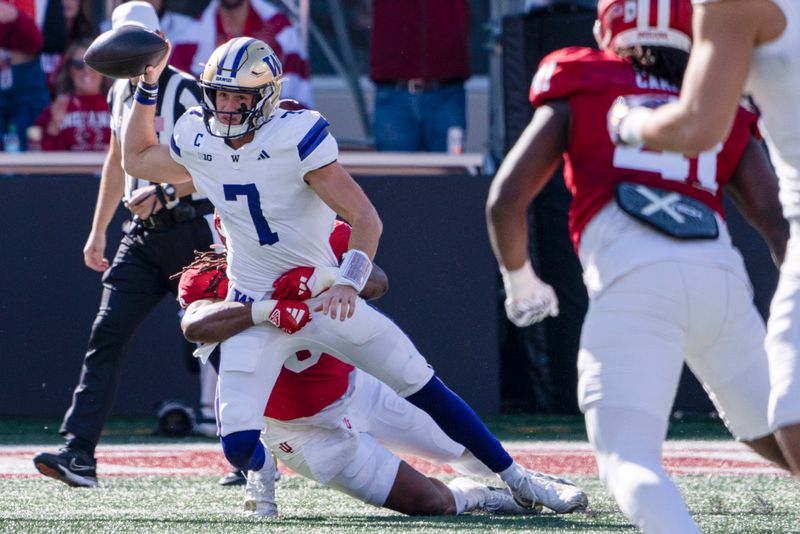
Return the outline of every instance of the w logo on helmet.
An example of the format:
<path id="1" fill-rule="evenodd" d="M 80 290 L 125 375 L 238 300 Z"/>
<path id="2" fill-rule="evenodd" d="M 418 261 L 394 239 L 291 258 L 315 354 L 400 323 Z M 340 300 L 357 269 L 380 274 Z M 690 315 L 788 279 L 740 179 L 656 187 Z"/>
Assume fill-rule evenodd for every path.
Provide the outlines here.
<path id="1" fill-rule="evenodd" d="M 282 75 L 282 65 L 274 54 L 270 54 L 262 58 L 262 59 L 267 65 L 271 71 L 273 76 L 277 78 L 278 76 Z"/>

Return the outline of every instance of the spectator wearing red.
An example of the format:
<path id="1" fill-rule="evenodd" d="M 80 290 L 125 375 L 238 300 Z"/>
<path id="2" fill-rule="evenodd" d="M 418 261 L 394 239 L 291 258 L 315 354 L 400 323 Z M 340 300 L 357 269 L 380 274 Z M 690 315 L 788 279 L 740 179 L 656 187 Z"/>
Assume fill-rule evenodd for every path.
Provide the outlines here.
<path id="1" fill-rule="evenodd" d="M 310 69 L 307 50 L 297 27 L 293 25 L 287 15 L 267 0 L 212 0 L 201 16 L 199 33 L 204 39 L 200 44 L 192 66 L 192 71 L 197 77 L 202 71 L 201 63 L 205 62 L 215 48 L 233 38 L 244 36 L 262 40 L 269 44 L 281 61 L 284 74 L 281 97 L 300 101 L 305 107 L 313 107 L 313 97 L 310 79 Z"/>
<path id="2" fill-rule="evenodd" d="M 42 35 L 32 18 L 7 0 L 0 0 L 0 137 L 13 125 L 19 137 L 21 150 L 26 149 L 25 132 L 49 101 L 49 97 L 44 76 L 41 69 L 38 56 L 42 46 Z"/>
<path id="3" fill-rule="evenodd" d="M 103 77 L 87 66 L 82 57 L 91 41 L 78 41 L 69 47 L 57 75 L 57 96 L 53 103 L 45 109 L 34 124 L 42 128 L 42 150 L 106 151 L 110 141 L 110 117 L 109 106 L 102 92 Z"/>
<path id="4" fill-rule="evenodd" d="M 464 83 L 470 76 L 468 43 L 469 25 L 469 0 L 373 0 L 373 22 L 370 53 L 370 78 L 376 85 L 374 128 L 375 145 L 378 150 L 399 151 L 447 151 L 447 132 L 451 125 L 466 129 L 466 100 Z"/>

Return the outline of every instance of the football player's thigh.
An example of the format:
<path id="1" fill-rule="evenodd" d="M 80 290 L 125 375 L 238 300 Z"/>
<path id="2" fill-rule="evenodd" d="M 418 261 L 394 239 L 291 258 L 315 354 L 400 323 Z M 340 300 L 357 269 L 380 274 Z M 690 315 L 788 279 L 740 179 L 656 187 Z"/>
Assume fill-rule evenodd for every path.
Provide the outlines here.
<path id="1" fill-rule="evenodd" d="M 675 273 L 677 267 L 669 262 L 642 266 L 622 276 L 591 302 L 583 325 L 578 362 L 579 383 L 578 387 L 579 405 L 584 413 L 593 403 L 609 406 L 635 407 L 663 419 L 667 417 L 672 406 L 683 364 L 683 347 L 685 336 L 685 291 Z"/>
<path id="2" fill-rule="evenodd" d="M 770 422 L 774 429 L 800 421 L 800 241 L 795 234 L 795 223 L 792 224 L 793 236 L 789 241 L 786 259 L 781 267 L 780 280 L 771 304 L 766 348 L 768 354 L 772 389 L 769 412 Z"/>
<path id="3" fill-rule="evenodd" d="M 355 391 L 347 415 L 356 422 L 358 428 L 367 432 L 383 445 L 398 454 L 413 454 L 438 463 L 450 462 L 459 459 L 464 451 L 464 447 L 450 439 L 434 422 L 430 416 L 397 394 L 374 377 L 358 370 Z"/>
<path id="4" fill-rule="evenodd" d="M 300 343 L 306 343 L 309 347 L 327 352 L 375 376 L 403 397 L 413 394 L 424 386 L 433 377 L 433 371 L 405 333 L 388 318 L 359 298 L 352 318 L 342 321 L 317 313 L 309 324 L 299 332 L 293 335 Z M 309 309 L 315 307 L 316 303 L 313 299 L 309 304 Z"/>
<path id="5" fill-rule="evenodd" d="M 292 354 L 281 346 L 285 345 L 278 330 L 271 327 L 254 326 L 236 335 L 221 343 L 220 368 L 218 382 L 217 416 L 223 436 L 242 430 L 262 429 L 263 415 L 267 400 L 285 359 L 282 355 Z"/>
<path id="6" fill-rule="evenodd" d="M 770 433 L 767 418 L 767 414 L 770 386 L 767 358 L 763 343 L 765 332 L 763 321 L 752 303 L 752 298 L 748 285 L 738 277 L 720 270 L 716 277 L 726 277 L 725 294 L 714 296 L 714 300 L 724 303 L 724 309 L 718 313 L 726 318 L 720 330 L 718 321 L 713 321 L 713 344 L 687 353 L 687 363 L 704 386 L 732 434 L 739 439 L 750 440 Z M 708 296 L 698 294 L 697 299 L 707 300 Z M 703 315 L 712 315 L 709 310 Z M 696 324 L 703 321 L 698 317 Z"/>

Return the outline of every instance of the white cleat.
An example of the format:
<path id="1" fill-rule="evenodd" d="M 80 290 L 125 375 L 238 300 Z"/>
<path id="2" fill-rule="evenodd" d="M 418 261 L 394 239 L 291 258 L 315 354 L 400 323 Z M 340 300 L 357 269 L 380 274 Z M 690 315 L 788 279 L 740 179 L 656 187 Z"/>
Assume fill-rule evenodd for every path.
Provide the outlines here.
<path id="1" fill-rule="evenodd" d="M 527 470 L 515 463 L 511 472 L 507 473 L 504 479 L 516 501 L 523 507 L 530 508 L 538 503 L 552 510 L 557 513 L 564 514 L 586 509 L 588 505 L 588 498 L 584 492 L 568 480 L 537 472 Z"/>
<path id="2" fill-rule="evenodd" d="M 274 517 L 278 515 L 278 511 L 275 499 L 275 478 L 276 466 L 269 453 L 266 457 L 264 467 L 258 471 L 247 471 L 246 476 L 247 481 L 245 487 L 244 510 L 245 515 L 249 516 L 264 517 Z"/>
<path id="3" fill-rule="evenodd" d="M 534 515 L 541 512 L 542 505 L 537 503 L 531 508 L 522 507 L 516 502 L 509 489 L 505 488 L 487 487 L 488 491 L 484 506 L 484 509 L 487 513 L 495 515 Z"/>

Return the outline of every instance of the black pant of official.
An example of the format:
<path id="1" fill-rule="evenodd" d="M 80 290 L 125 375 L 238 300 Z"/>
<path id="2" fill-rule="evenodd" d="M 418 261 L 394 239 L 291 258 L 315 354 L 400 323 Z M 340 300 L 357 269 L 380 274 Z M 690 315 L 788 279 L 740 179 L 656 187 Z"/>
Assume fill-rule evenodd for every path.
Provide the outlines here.
<path id="1" fill-rule="evenodd" d="M 170 277 L 192 261 L 195 250 L 207 251 L 214 240 L 207 220 L 203 216 L 161 228 L 146 229 L 134 224 L 122 239 L 113 263 L 103 276 L 103 292 L 98 312 L 92 328 L 79 382 L 74 392 L 72 404 L 66 414 L 60 430 L 62 435 L 70 433 L 96 446 L 113 402 L 123 361 L 131 338 L 146 317 L 169 292 L 177 296 L 177 279 L 170 281 Z"/>

